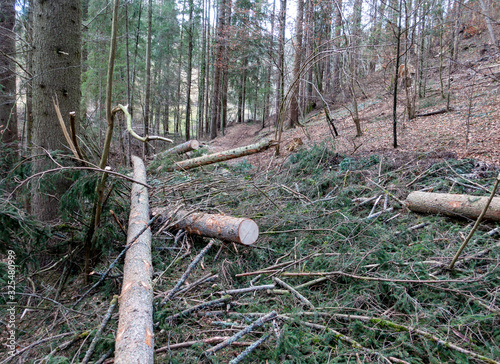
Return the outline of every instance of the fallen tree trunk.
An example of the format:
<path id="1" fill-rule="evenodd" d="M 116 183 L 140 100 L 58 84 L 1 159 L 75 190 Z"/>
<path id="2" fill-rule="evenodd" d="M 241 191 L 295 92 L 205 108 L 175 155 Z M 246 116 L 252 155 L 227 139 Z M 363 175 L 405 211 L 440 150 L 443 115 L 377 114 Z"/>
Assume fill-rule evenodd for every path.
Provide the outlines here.
<path id="1" fill-rule="evenodd" d="M 453 216 L 476 218 L 480 215 L 484 207 L 488 200 L 488 197 L 440 193 L 420 192 L 413 192 L 408 195 L 406 202 L 408 208 L 413 211 L 423 213 L 438 213 Z M 500 221 L 500 198 L 496 197 L 491 202 L 489 208 L 484 217 L 484 219 L 496 221 Z"/>
<path id="2" fill-rule="evenodd" d="M 158 155 L 162 156 L 170 154 L 183 154 L 188 152 L 191 151 L 199 149 L 200 144 L 199 141 L 195 140 L 192 140 L 185 142 L 167 150 Z"/>
<path id="3" fill-rule="evenodd" d="M 115 363 L 123 364 L 132 363 L 154 363 L 153 324 L 152 320 L 153 308 L 153 298 L 152 285 L 151 232 L 149 228 L 136 238 L 137 234 L 143 230 L 149 219 L 149 205 L 147 188 L 134 182 L 131 193 L 131 209 L 129 221 L 127 244 L 131 246 L 127 252 L 125 259 L 123 284 L 120 297 L 119 320 L 115 346 Z M 135 156 L 131 156 L 134 168 L 134 179 L 146 183 L 146 173 L 143 161 Z"/>
<path id="4" fill-rule="evenodd" d="M 442 109 L 425 113 L 421 113 L 416 115 L 416 117 L 424 117 L 436 115 L 445 113 L 453 110 L 451 108 L 449 109 L 445 108 L 443 109 Z"/>
<path id="5" fill-rule="evenodd" d="M 220 214 L 194 213 L 184 210 L 179 210 L 174 217 L 164 210 L 157 212 L 175 221 L 174 224 L 175 228 L 183 229 L 190 233 L 207 237 L 215 238 L 220 240 L 239 243 L 245 245 L 251 245 L 257 240 L 259 233 L 259 227 L 254 221 L 248 218 L 237 218 Z"/>
<path id="6" fill-rule="evenodd" d="M 273 140 L 264 140 L 258 143 L 234 149 L 216 153 L 178 162 L 173 165 L 166 168 L 167 172 L 178 170 L 186 170 L 202 166 L 237 158 L 261 152 L 277 145 L 277 142 Z"/>

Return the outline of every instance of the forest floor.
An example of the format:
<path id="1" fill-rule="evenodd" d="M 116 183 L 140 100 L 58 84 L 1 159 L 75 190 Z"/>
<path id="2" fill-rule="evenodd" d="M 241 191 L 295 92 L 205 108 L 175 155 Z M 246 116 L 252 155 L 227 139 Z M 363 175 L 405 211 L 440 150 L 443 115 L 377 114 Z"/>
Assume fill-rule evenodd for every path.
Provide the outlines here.
<path id="1" fill-rule="evenodd" d="M 383 71 L 373 75 L 358 102 L 363 134 L 361 137 L 355 137 L 356 131 L 349 109 L 352 103 L 348 100 L 341 106 L 329 107 L 340 135 L 334 139 L 329 131 L 324 110 L 311 111 L 302 122 L 303 126 L 284 130 L 281 141 L 281 155 L 274 158 L 274 149 L 248 158 L 248 161 L 257 168 L 281 163 L 292 153 L 285 148 L 295 138 L 301 138 L 305 147 L 322 142 L 330 143 L 336 152 L 343 155 L 357 155 L 378 154 L 390 158 L 411 154 L 431 153 L 459 159 L 472 158 L 490 164 L 500 165 L 500 58 L 491 56 L 484 58 L 484 52 L 479 51 L 472 54 L 471 59 L 453 69 L 452 74 L 450 111 L 441 114 L 418 117 L 410 121 L 406 120 L 404 105 L 404 91 L 400 93 L 398 107 L 398 148 L 393 148 L 393 96 L 388 90 L 389 75 L 384 78 Z M 216 150 L 225 150 L 253 143 L 265 137 L 273 138 L 275 130 L 273 123 L 274 119 L 269 118 L 263 130 L 260 122 L 237 124 L 232 124 L 226 129 L 225 134 L 212 141 L 209 145 Z M 424 114 L 446 108 L 447 99 L 441 95 L 441 83 L 437 67 L 432 73 L 427 75 L 428 79 L 425 89 L 425 96 L 417 101 L 417 114 Z M 446 94 L 447 66 L 442 71 L 443 85 Z M 481 57 L 474 61 L 473 57 Z"/>

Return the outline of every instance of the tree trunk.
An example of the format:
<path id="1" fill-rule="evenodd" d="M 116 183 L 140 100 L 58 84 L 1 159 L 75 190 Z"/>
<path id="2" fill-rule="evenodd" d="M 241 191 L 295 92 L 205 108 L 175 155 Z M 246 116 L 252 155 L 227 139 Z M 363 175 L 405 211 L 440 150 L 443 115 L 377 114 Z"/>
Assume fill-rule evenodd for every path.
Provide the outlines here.
<path id="1" fill-rule="evenodd" d="M 482 197 L 476 196 L 439 193 L 420 192 L 416 191 L 409 194 L 406 200 L 408 208 L 414 212 L 438 214 L 442 214 L 450 216 L 463 217 L 474 219 L 480 215 L 489 197 Z M 494 197 L 483 219 L 496 221 L 500 221 L 500 197 Z"/>
<path id="2" fill-rule="evenodd" d="M 197 140 L 192 140 L 185 142 L 167 150 L 159 154 L 159 156 L 161 156 L 169 154 L 182 154 L 186 153 L 190 151 L 196 150 L 198 149 L 200 144 Z"/>
<path id="3" fill-rule="evenodd" d="M 213 139 L 217 137 L 217 127 L 220 121 L 221 87 L 221 77 L 223 65 L 223 56 L 224 28 L 226 0 L 220 0 L 218 12 L 217 38 L 215 58 L 214 75 L 212 99 L 211 119 L 210 124 L 210 138 Z"/>
<path id="4" fill-rule="evenodd" d="M 281 0 L 280 2 L 279 25 L 278 48 L 278 76 L 276 80 L 276 124 L 280 119 L 280 108 L 283 101 L 284 91 L 284 80 L 285 72 L 284 68 L 285 64 L 285 40 L 286 0 Z M 277 126 L 281 129 L 283 124 L 281 124 L 281 126 Z"/>
<path id="5" fill-rule="evenodd" d="M 146 58 L 146 77 L 145 81 L 146 85 L 144 107 L 144 134 L 145 136 L 149 135 L 150 112 L 151 96 L 151 53 L 152 31 L 152 0 L 149 0 L 148 7 L 148 22 L 147 35 Z M 148 147 L 148 143 L 143 143 L 143 154 L 145 158 L 149 153 Z"/>
<path id="6" fill-rule="evenodd" d="M 33 74 L 33 115 L 34 119 L 33 142 L 38 148 L 33 150 L 34 155 L 51 151 L 65 149 L 66 142 L 55 112 L 52 100 L 55 95 L 59 102 L 60 109 L 67 122 L 69 112 L 75 112 L 77 129 L 79 124 L 80 113 L 81 37 L 81 17 L 80 0 L 57 1 L 36 0 L 34 4 Z M 69 181 L 61 179 L 57 182 L 52 179 L 49 183 L 34 184 L 32 206 L 33 212 L 39 219 L 46 220 L 53 219 L 56 215 L 59 203 L 58 198 L 69 188 Z M 36 160 L 33 165 L 34 174 L 48 168 L 48 164 L 43 160 Z M 37 186 L 45 186 L 42 192 Z"/>
<path id="7" fill-rule="evenodd" d="M 205 92 L 206 72 L 207 68 L 207 51 L 206 47 L 207 41 L 207 20 L 205 0 L 203 0 L 202 3 L 202 15 L 203 13 L 201 30 L 202 34 L 201 46 L 202 50 L 201 51 L 200 64 L 199 66 L 200 72 L 198 84 L 198 112 L 197 110 L 198 128 L 197 137 L 200 138 L 204 135 L 204 104 L 206 95 Z"/>
<path id="8" fill-rule="evenodd" d="M 298 0 L 298 6 L 296 22 L 296 33 L 295 56 L 293 74 L 293 79 L 297 81 L 300 77 L 301 58 L 302 50 L 302 44 L 303 20 L 304 0 Z M 290 108 L 290 112 L 289 127 L 292 128 L 299 123 L 299 103 L 298 101 L 299 97 L 300 81 L 293 92 L 291 102 Z"/>
<path id="9" fill-rule="evenodd" d="M 258 153 L 271 147 L 276 146 L 276 142 L 272 140 L 264 140 L 258 143 L 234 149 L 216 153 L 195 158 L 175 163 L 175 165 L 167 167 L 165 170 L 169 172 L 176 170 L 186 170 L 202 166 L 237 158 L 253 154 Z"/>
<path id="10" fill-rule="evenodd" d="M 189 13 L 188 36 L 188 48 L 187 81 L 186 108 L 185 131 L 185 137 L 186 141 L 189 141 L 191 137 L 190 131 L 191 127 L 191 93 L 192 71 L 192 66 L 193 44 L 193 33 L 194 29 L 193 20 L 193 0 L 189 0 Z"/>
<path id="11" fill-rule="evenodd" d="M 151 240 L 152 234 L 150 228 L 146 229 L 137 239 L 132 241 L 144 228 L 149 220 L 149 205 L 147 188 L 134 182 L 131 193 L 131 208 L 127 238 L 127 245 L 133 244 L 127 252 L 125 258 L 123 283 L 120 297 L 119 320 L 115 345 L 115 355 L 114 362 L 118 364 L 139 363 L 154 363 L 153 310 L 153 299 L 152 276 Z M 133 156 L 132 160 L 134 168 L 134 179 L 141 182 L 146 183 L 146 173 L 144 163 L 140 158 Z"/>
<path id="12" fill-rule="evenodd" d="M 222 102 L 221 109 L 222 107 L 221 118 L 221 128 L 224 136 L 224 131 L 227 125 L 227 113 L 228 109 L 227 104 L 228 97 L 229 75 L 228 64 L 229 66 L 230 38 L 230 32 L 232 8 L 232 0 L 227 0 L 226 9 L 226 14 L 224 35 L 225 35 L 224 39 L 223 58 L 223 66 L 222 97 Z"/>
<path id="13" fill-rule="evenodd" d="M 237 218 L 219 214 L 197 213 L 190 213 L 189 211 L 179 210 L 175 216 L 167 216 L 175 221 L 178 220 L 175 225 L 176 228 L 185 230 L 189 233 L 207 237 L 216 238 L 225 241 L 233 242 L 245 245 L 251 245 L 257 240 L 259 233 L 259 227 L 253 220 L 246 218 Z"/>
<path id="14" fill-rule="evenodd" d="M 334 53 L 333 70 L 333 81 L 332 90 L 336 99 L 341 89 L 341 54 L 340 50 Z M 337 48 L 340 48 L 340 38 L 342 26 L 342 0 L 338 0 L 340 1 L 335 2 L 334 9 L 335 7 L 335 29 L 334 33 L 335 39 L 335 44 Z"/>
<path id="15" fill-rule="evenodd" d="M 497 41 L 493 27 L 492 16 L 493 16 L 490 11 L 489 4 L 485 1 L 487 0 L 480 0 L 481 7 L 486 20 L 486 22 L 490 38 L 491 41 L 493 46 L 499 51 L 500 51 L 500 46 Z"/>
<path id="16" fill-rule="evenodd" d="M 15 0 L 4 0 L 0 2 L 0 141 L 7 143 L 11 143 L 18 140 L 16 104 L 16 78 L 15 65 L 13 60 L 16 56 L 16 46 L 15 42 L 16 36 L 14 32 L 15 22 Z"/>

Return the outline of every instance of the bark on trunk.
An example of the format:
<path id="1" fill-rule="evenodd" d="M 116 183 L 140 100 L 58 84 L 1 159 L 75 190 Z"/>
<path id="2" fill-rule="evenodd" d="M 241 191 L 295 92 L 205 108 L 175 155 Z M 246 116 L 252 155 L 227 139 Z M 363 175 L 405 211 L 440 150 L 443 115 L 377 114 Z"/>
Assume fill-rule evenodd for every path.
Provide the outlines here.
<path id="1" fill-rule="evenodd" d="M 6 143 L 10 143 L 18 139 L 16 109 L 16 78 L 15 65 L 13 61 L 16 52 L 14 27 L 15 27 L 15 0 L 5 0 L 0 3 L 0 140 Z"/>
<path id="2" fill-rule="evenodd" d="M 245 245 L 251 245 L 257 240 L 259 233 L 259 227 L 253 220 L 246 218 L 237 218 L 219 214 L 197 213 L 191 213 L 185 210 L 178 210 L 175 216 L 167 216 L 174 219 L 179 219 L 175 226 L 176 228 L 183 229 L 190 233 L 202 236 L 220 239 L 220 240 L 239 243 Z"/>
<path id="3" fill-rule="evenodd" d="M 131 198 L 131 208 L 128 232 L 127 244 L 133 244 L 127 252 L 125 259 L 123 284 L 120 298 L 119 321 L 115 345 L 115 357 L 114 362 L 118 364 L 141 363 L 154 363 L 154 355 L 153 324 L 152 320 L 153 308 L 152 274 L 151 245 L 151 232 L 149 228 L 134 241 L 131 241 L 144 227 L 149 219 L 149 206 L 147 187 L 134 183 L 132 187 Z M 135 156 L 131 156 L 134 168 L 134 179 L 146 183 L 146 173 L 143 161 Z"/>
<path id="4" fill-rule="evenodd" d="M 167 167 L 165 171 L 169 172 L 177 170 L 186 170 L 227 160 L 238 158 L 240 157 L 257 153 L 276 145 L 276 141 L 272 140 L 265 140 L 258 143 L 234 149 L 216 153 L 195 158 L 179 162 L 172 166 Z"/>
<path id="5" fill-rule="evenodd" d="M 69 112 L 75 112 L 77 130 L 79 125 L 80 109 L 81 61 L 81 12 L 80 1 L 75 0 L 67 1 L 44 1 L 38 0 L 33 2 L 33 121 L 33 143 L 38 147 L 33 149 L 33 155 L 41 154 L 52 151 L 66 149 L 66 140 L 59 124 L 53 104 L 53 97 L 57 97 L 61 113 L 65 117 L 66 126 L 69 130 Z M 32 212 L 41 220 L 50 220 L 56 216 L 59 204 L 58 198 L 67 190 L 71 181 L 62 178 L 58 180 L 41 180 L 40 184 L 33 184 Z M 33 163 L 33 172 L 37 173 L 48 168 L 50 164 L 41 158 Z M 42 192 L 37 186 L 43 187 Z"/>
<path id="6" fill-rule="evenodd" d="M 462 195 L 441 193 L 419 192 L 413 192 L 408 195 L 406 202 L 409 209 L 415 212 L 441 214 L 453 216 L 472 218 L 477 218 L 482 211 L 489 197 L 483 197 L 467 195 Z M 500 197 L 494 197 L 484 217 L 486 219 L 496 221 L 500 221 Z"/>

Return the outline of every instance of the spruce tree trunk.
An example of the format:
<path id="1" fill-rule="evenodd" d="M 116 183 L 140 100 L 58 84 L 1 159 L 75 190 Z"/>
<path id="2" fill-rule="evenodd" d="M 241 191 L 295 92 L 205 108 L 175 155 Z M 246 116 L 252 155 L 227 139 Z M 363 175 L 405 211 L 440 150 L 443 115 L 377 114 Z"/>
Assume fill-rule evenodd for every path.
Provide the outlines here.
<path id="1" fill-rule="evenodd" d="M 191 137 L 190 131 L 191 127 L 191 93 L 192 71 L 192 66 L 193 44 L 193 33 L 194 29 L 193 22 L 193 0 L 189 0 L 189 13 L 188 36 L 188 45 L 187 84 L 186 107 L 185 130 L 185 140 L 189 141 Z"/>
<path id="2" fill-rule="evenodd" d="M 302 42 L 303 24 L 303 20 L 304 0 L 298 0 L 297 16 L 296 21 L 296 33 L 295 52 L 295 56 L 293 74 L 293 79 L 297 81 L 300 77 L 301 58 L 302 52 Z M 298 103 L 300 83 L 298 83 L 294 91 L 292 96 L 290 108 L 290 112 L 289 127 L 292 128 L 296 125 L 298 125 L 299 119 L 299 103 Z"/>
<path id="3" fill-rule="evenodd" d="M 17 124 L 16 101 L 16 80 L 15 65 L 11 58 L 15 58 L 16 49 L 15 42 L 16 37 L 14 32 L 15 22 L 15 0 L 2 0 L 0 3 L 0 141 L 7 143 L 11 143 L 18 139 Z"/>
<path id="4" fill-rule="evenodd" d="M 79 0 L 54 1 L 36 0 L 34 4 L 33 45 L 34 50 L 33 57 L 33 110 L 34 126 L 33 131 L 34 155 L 52 151 L 66 149 L 66 142 L 55 112 L 52 99 L 57 96 L 61 112 L 69 130 L 69 112 L 75 112 L 77 129 L 80 118 L 80 101 L 81 93 L 80 89 L 81 61 L 81 9 Z M 70 182 L 62 178 L 56 181 L 52 177 L 50 181 L 44 179 L 37 183 L 33 183 L 33 198 L 32 203 L 33 213 L 42 220 L 49 220 L 55 218 L 59 203 L 58 199 L 69 187 Z M 42 159 L 36 159 L 33 165 L 33 172 L 36 173 L 54 166 Z"/>
<path id="5" fill-rule="evenodd" d="M 150 116 L 151 94 L 151 58 L 152 24 L 152 0 L 149 0 L 148 9 L 148 22 L 147 35 L 146 58 L 146 83 L 145 87 L 144 116 L 144 134 L 146 137 L 149 133 Z M 146 156 L 149 154 L 148 143 L 143 143 L 143 155 Z"/>
<path id="6" fill-rule="evenodd" d="M 221 87 L 221 79 L 223 64 L 223 53 L 224 29 L 226 0 L 220 0 L 218 13 L 217 38 L 215 58 L 214 75 L 212 99 L 212 103 L 210 120 L 210 138 L 213 139 L 217 137 L 217 128 L 220 122 Z"/>

